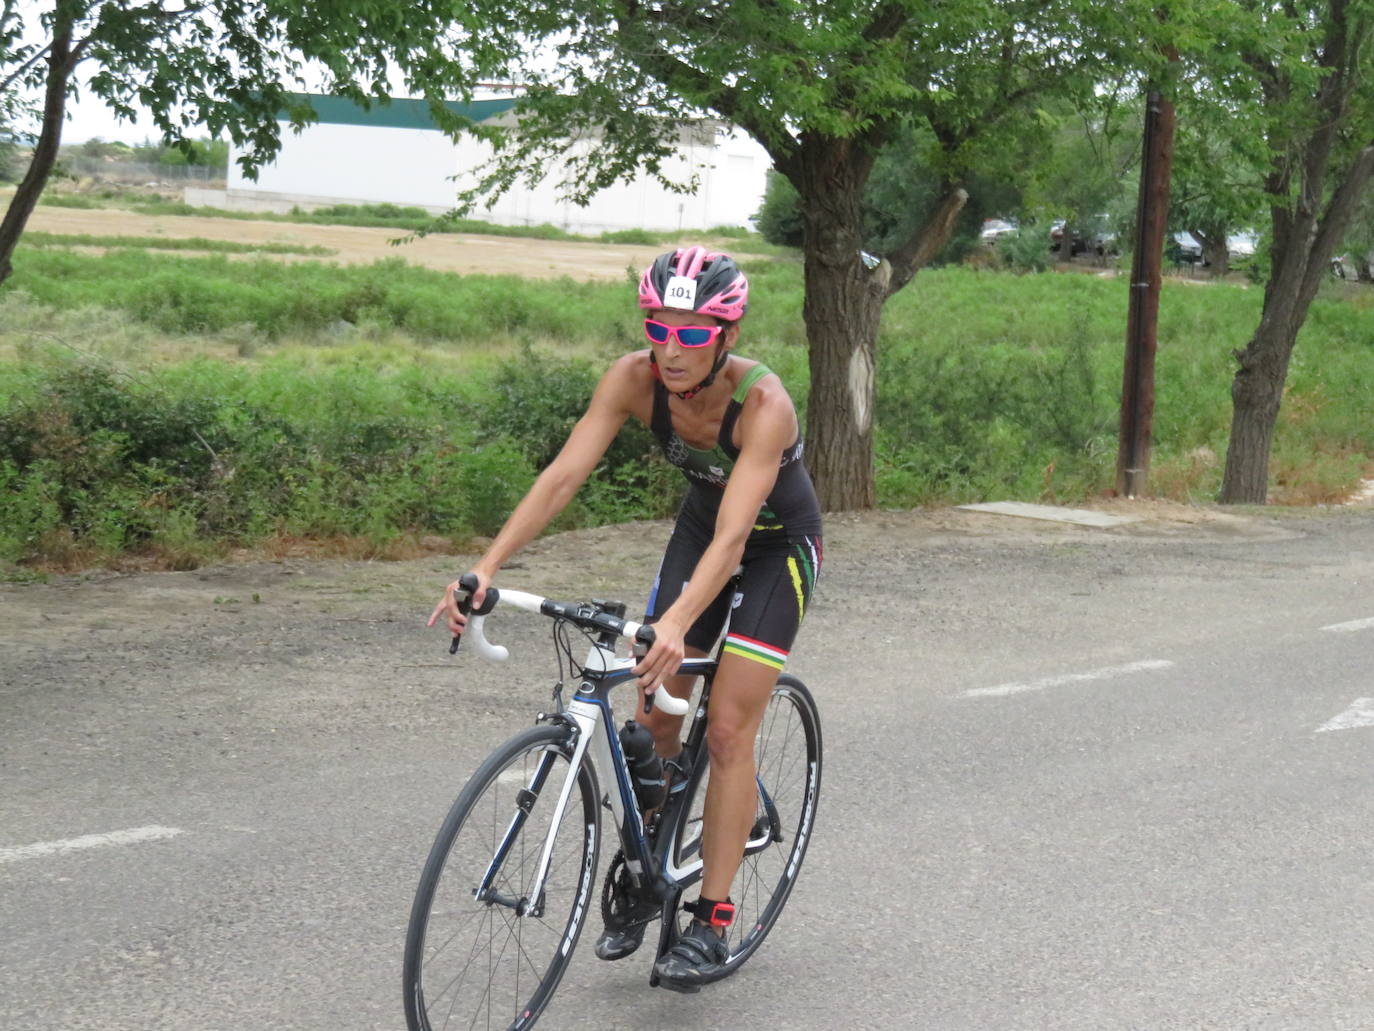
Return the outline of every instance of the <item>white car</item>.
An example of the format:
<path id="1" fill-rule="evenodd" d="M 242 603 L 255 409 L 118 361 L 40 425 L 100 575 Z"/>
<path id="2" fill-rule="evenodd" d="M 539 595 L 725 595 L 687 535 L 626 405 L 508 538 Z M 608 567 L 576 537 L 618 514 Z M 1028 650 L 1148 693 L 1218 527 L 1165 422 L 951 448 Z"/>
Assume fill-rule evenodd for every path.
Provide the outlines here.
<path id="1" fill-rule="evenodd" d="M 1012 235 L 1018 232 L 1018 226 L 1014 223 L 1001 219 L 992 218 L 984 221 L 980 234 L 980 240 L 985 244 L 995 244 L 997 240 L 1004 236 Z"/>
<path id="2" fill-rule="evenodd" d="M 1253 257 L 1258 241 L 1256 234 L 1249 231 L 1243 231 L 1227 236 L 1227 247 L 1231 257 Z"/>

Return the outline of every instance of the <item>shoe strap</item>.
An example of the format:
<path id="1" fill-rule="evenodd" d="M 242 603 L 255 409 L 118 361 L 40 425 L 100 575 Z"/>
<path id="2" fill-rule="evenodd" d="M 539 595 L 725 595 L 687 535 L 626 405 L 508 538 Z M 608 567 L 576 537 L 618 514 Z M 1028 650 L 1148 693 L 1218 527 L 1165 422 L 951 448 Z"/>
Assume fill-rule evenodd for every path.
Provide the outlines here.
<path id="1" fill-rule="evenodd" d="M 705 923 L 714 928 L 724 928 L 729 926 L 733 923 L 735 916 L 735 905 L 728 899 L 724 901 L 711 900 L 704 896 L 692 902 L 684 904 L 683 909 Z"/>

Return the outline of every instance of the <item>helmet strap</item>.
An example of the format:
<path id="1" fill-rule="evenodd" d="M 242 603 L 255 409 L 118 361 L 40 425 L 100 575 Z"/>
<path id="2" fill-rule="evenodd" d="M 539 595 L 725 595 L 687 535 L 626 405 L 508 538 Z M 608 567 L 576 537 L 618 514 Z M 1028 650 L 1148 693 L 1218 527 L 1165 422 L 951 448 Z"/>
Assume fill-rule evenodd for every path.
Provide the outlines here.
<path id="1" fill-rule="evenodd" d="M 711 385 L 728 358 L 728 352 L 725 348 L 722 340 L 717 346 L 717 356 L 710 371 L 705 378 L 695 386 L 686 391 L 669 391 L 682 400 L 689 400 L 697 394 Z M 662 375 L 657 362 L 655 353 L 651 350 L 650 355 L 651 368 L 656 379 L 662 384 Z"/>

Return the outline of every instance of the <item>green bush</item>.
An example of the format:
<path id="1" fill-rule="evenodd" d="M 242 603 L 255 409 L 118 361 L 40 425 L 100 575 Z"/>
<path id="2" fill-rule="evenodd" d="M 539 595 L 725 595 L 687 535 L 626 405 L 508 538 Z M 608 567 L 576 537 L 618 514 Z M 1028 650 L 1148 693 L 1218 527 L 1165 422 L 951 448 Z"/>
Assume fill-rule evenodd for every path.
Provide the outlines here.
<path id="1" fill-rule="evenodd" d="M 41 205 L 75 209 L 91 210 L 103 207 L 97 199 L 79 195 L 57 194 L 45 193 L 38 201 Z"/>
<path id="2" fill-rule="evenodd" d="M 533 467 L 521 448 L 510 442 L 498 440 L 472 449 L 459 474 L 457 486 L 463 501 L 465 516 L 472 531 L 486 535 L 494 535 L 533 482 L 535 475 Z"/>
<path id="3" fill-rule="evenodd" d="M 998 255 L 1009 270 L 1020 273 L 1037 273 L 1047 271 L 1051 265 L 1049 248 L 1046 233 L 1034 226 L 1030 226 L 999 238 L 995 246 Z"/>
<path id="4" fill-rule="evenodd" d="M 176 569 L 194 566 L 224 547 L 280 534 L 295 537 L 357 536 L 381 545 L 403 534 L 441 533 L 456 536 L 494 533 L 533 480 L 536 470 L 562 443 L 548 431 L 564 432 L 585 405 L 596 377 L 590 364 L 530 354 L 475 377 L 416 366 L 395 369 L 359 359 L 321 367 L 290 351 L 255 369 L 197 360 L 128 378 L 98 366 L 36 355 L 0 379 L 0 562 L 43 560 L 88 564 L 130 552 L 154 553 Z M 643 430 L 631 429 L 611 448 L 590 489 L 559 523 L 565 527 L 670 512 L 677 496 L 650 460 L 651 442 Z"/>
<path id="5" fill-rule="evenodd" d="M 767 175 L 765 195 L 760 210 L 754 217 L 760 233 L 768 243 L 789 247 L 801 247 L 804 242 L 804 227 L 800 210 L 800 196 L 789 180 L 780 173 L 770 170 Z"/>
<path id="6" fill-rule="evenodd" d="M 554 458 L 611 359 L 642 344 L 631 286 L 453 276 L 391 263 L 362 268 L 120 255 L 97 258 L 29 250 L 16 261 L 23 290 L 0 287 L 0 343 L 18 344 L 19 361 L 0 361 L 0 560 L 87 563 L 129 551 L 153 551 L 170 564 L 195 564 L 218 549 L 280 535 L 347 536 L 383 543 L 402 535 L 491 533 L 525 485 Z M 875 451 L 880 505 L 911 505 L 1001 499 L 1073 501 L 1098 492 L 1113 481 L 1127 285 L 1124 280 L 1075 275 L 1017 276 L 949 267 L 927 270 L 886 305 L 878 346 Z M 1368 417 L 1368 366 L 1374 350 L 1374 290 L 1319 295 L 1294 355 L 1273 451 L 1276 499 L 1334 500 L 1368 472 L 1374 429 Z M 1257 290 L 1166 283 L 1160 313 L 1152 484 L 1173 497 L 1211 497 L 1229 430 L 1232 357 L 1257 325 L 1262 297 Z M 681 474 L 658 458 L 648 430 L 631 422 L 556 526 L 564 528 L 671 515 L 683 489 Z M 250 363 L 194 360 L 147 366 L 131 377 L 48 350 L 39 341 L 61 337 L 90 352 L 117 326 L 127 360 L 142 361 L 143 336 L 129 312 L 158 327 L 236 327 L 246 320 L 279 337 L 299 330 L 308 346 L 262 347 Z M 751 309 L 743 325 L 739 354 L 763 360 L 782 376 L 805 424 L 809 387 L 798 262 L 750 261 Z M 344 317 L 379 333 L 339 339 L 329 327 Z M 191 336 L 165 338 L 185 352 L 207 342 Z M 508 352 L 510 341 L 542 341 Z M 496 337 L 500 348 L 473 351 Z"/>
<path id="7" fill-rule="evenodd" d="M 623 230 L 603 232 L 598 239 L 603 243 L 629 245 L 658 245 L 663 239 L 662 234 L 640 229 L 627 229 Z"/>

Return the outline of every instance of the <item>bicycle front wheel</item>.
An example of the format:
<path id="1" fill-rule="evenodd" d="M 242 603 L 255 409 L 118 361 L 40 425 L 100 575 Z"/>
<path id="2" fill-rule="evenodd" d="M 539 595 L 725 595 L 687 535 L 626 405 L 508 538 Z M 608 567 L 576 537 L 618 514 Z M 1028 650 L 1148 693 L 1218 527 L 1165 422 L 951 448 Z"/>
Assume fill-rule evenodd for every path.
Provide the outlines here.
<path id="1" fill-rule="evenodd" d="M 721 969 L 719 978 L 734 972 L 757 950 L 778 919 L 795 882 L 809 843 L 818 802 L 822 761 L 822 743 L 819 713 L 809 690 L 797 678 L 783 673 L 773 691 L 756 739 L 755 756 L 759 788 L 756 806 L 756 818 L 730 892 L 736 907 L 736 918 L 726 934 L 731 956 Z M 710 769 L 699 780 L 684 823 L 679 857 L 688 858 L 699 852 L 703 809 Z M 679 913 L 679 931 L 685 930 L 688 918 Z"/>
<path id="2" fill-rule="evenodd" d="M 529 1028 L 546 1007 L 567 966 L 589 910 L 595 883 L 600 823 L 596 777 L 586 761 L 576 773 L 571 769 L 572 731 L 564 725 L 534 727 L 509 740 L 479 767 L 455 802 L 439 832 L 423 872 L 410 917 L 403 971 L 406 1016 L 410 1031 L 441 1031 L 448 1028 Z M 553 847 L 543 891 L 535 898 L 530 896 L 561 792 L 572 778 L 568 804 L 553 837 Z"/>

